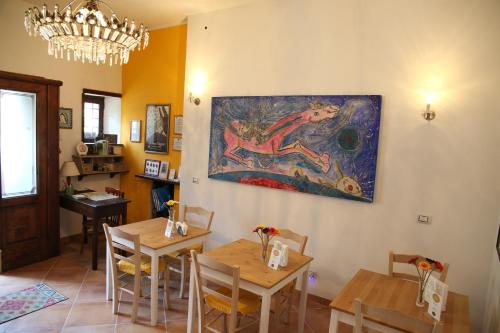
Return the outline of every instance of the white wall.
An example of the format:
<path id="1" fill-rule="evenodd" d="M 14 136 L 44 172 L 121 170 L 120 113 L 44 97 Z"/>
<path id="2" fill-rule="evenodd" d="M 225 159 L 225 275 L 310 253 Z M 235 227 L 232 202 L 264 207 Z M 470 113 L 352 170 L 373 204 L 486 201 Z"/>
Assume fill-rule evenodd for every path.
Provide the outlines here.
<path id="1" fill-rule="evenodd" d="M 188 19 L 188 29 L 185 96 L 187 101 L 190 79 L 200 71 L 208 78 L 200 107 L 186 101 L 184 115 L 181 200 L 186 203 L 205 206 L 215 211 L 211 247 L 244 237 L 257 240 L 250 230 L 260 222 L 290 228 L 311 237 L 305 252 L 314 257 L 312 268 L 320 274 L 311 292 L 331 299 L 361 267 L 385 273 L 389 249 L 437 258 L 450 263 L 449 280 L 451 290 L 469 295 L 473 332 L 479 332 L 488 279 L 500 185 L 496 174 L 500 165 L 499 145 L 500 65 L 499 60 L 500 2 L 494 0 L 474 1 L 440 0 L 436 1 L 378 0 L 276 0 L 259 2 L 243 7 L 194 16 Z M 285 95 L 290 94 L 383 94 L 375 202 L 370 204 L 207 179 L 211 96 L 240 95 Z M 433 105 L 438 114 L 434 121 L 426 122 L 421 115 L 426 103 L 421 91 L 429 87 L 439 93 Z M 417 214 L 432 215 L 432 225 L 416 225 Z M 200 177 L 200 184 L 191 183 L 192 177 Z"/>
<path id="2" fill-rule="evenodd" d="M 104 109 L 103 130 L 105 134 L 118 134 L 118 143 L 120 143 L 121 119 L 121 98 L 108 96 L 105 96 L 104 103 Z"/>
<path id="3" fill-rule="evenodd" d="M 81 141 L 81 96 L 83 88 L 114 92 L 121 92 L 121 68 L 117 66 L 101 66 L 57 59 L 47 55 L 47 43 L 40 38 L 30 37 L 24 29 L 24 11 L 34 5 L 20 0 L 0 0 L 0 29 L 1 35 L 0 70 L 32 75 L 36 75 L 63 81 L 63 85 L 60 91 L 60 106 L 73 109 L 73 129 L 60 129 L 60 147 L 62 151 L 60 155 L 60 165 L 64 161 L 71 160 L 71 156 L 75 151 L 76 144 Z M 105 186 L 119 186 L 119 176 L 109 179 L 108 175 L 85 177 L 81 182 L 75 181 L 75 186 L 83 186 L 98 190 L 103 190 Z M 81 216 L 61 209 L 61 236 L 78 233 L 81 229 Z"/>

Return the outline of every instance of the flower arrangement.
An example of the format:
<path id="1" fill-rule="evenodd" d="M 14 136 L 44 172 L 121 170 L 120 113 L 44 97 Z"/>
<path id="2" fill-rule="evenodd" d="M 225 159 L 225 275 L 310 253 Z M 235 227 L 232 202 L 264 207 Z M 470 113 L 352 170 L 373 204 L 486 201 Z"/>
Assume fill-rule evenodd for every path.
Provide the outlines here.
<path id="1" fill-rule="evenodd" d="M 170 200 L 164 203 L 164 206 L 168 206 L 167 207 L 169 214 L 169 219 L 172 219 L 170 220 L 175 221 L 175 205 L 179 203 L 178 201 Z"/>
<path id="2" fill-rule="evenodd" d="M 261 224 L 260 224 L 252 231 L 255 232 L 260 237 L 262 246 L 262 261 L 267 262 L 268 253 L 267 249 L 268 249 L 269 242 L 274 236 L 279 235 L 279 229 Z"/>
<path id="3" fill-rule="evenodd" d="M 438 261 L 428 258 L 418 257 L 418 256 L 410 259 L 408 263 L 415 265 L 417 272 L 419 276 L 419 286 L 416 303 L 417 306 L 422 307 L 424 306 L 424 299 L 423 299 L 425 288 L 427 284 L 429 278 L 433 271 L 437 271 L 442 272 L 444 268 L 442 264 Z"/>

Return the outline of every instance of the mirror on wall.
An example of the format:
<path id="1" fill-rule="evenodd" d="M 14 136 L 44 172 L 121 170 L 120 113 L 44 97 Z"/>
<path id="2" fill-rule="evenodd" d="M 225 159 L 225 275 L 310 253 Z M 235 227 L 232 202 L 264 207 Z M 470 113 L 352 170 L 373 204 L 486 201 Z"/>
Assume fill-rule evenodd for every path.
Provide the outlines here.
<path id="1" fill-rule="evenodd" d="M 82 95 L 82 141 L 85 143 L 93 143 L 97 140 L 105 139 L 112 143 L 120 143 L 121 117 L 121 94 L 87 89 L 84 89 Z"/>

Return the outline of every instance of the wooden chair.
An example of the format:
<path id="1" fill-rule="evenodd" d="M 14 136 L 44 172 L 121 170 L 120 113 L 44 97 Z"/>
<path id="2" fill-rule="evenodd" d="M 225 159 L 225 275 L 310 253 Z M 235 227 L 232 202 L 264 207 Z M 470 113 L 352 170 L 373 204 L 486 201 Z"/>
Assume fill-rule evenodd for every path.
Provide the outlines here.
<path id="1" fill-rule="evenodd" d="M 383 322 L 398 326 L 410 332 L 431 333 L 442 333 L 442 324 L 435 321 L 432 323 L 414 318 L 403 314 L 395 310 L 377 307 L 364 303 L 359 299 L 355 299 L 353 302 L 355 314 L 355 320 L 354 333 L 362 333 L 365 326 L 364 317 L 367 316 L 383 320 Z M 386 326 L 389 328 L 392 326 Z M 376 332 L 379 332 L 378 328 Z M 373 330 L 369 331 L 373 333 Z M 383 326 L 383 324 L 378 324 Z"/>
<path id="2" fill-rule="evenodd" d="M 80 254 L 82 254 L 84 250 L 84 245 L 88 243 L 88 232 L 94 232 L 93 227 L 93 220 L 83 216 L 82 221 L 82 234 L 80 250 Z M 124 199 L 125 194 L 123 191 L 110 187 L 105 187 L 105 192 L 116 196 Z M 111 226 L 117 226 L 121 224 L 120 216 L 119 215 L 106 218 L 106 223 Z"/>
<path id="3" fill-rule="evenodd" d="M 275 294 L 275 305 L 274 310 L 276 314 L 277 318 L 282 319 L 281 318 L 284 313 L 286 314 L 284 322 L 289 323 L 291 314 L 291 310 L 293 299 L 293 294 L 297 280 L 295 279 L 286 285 Z M 280 229 L 280 233 L 278 237 L 288 240 L 290 240 L 298 244 L 298 251 L 300 254 L 304 254 L 305 247 L 307 243 L 308 237 L 303 235 L 300 235 L 288 229 Z"/>
<path id="4" fill-rule="evenodd" d="M 417 257 L 424 259 L 426 259 L 419 255 L 414 255 L 396 254 L 392 251 L 390 251 L 389 256 L 388 275 L 391 276 L 402 278 L 407 280 L 416 281 L 418 282 L 418 278 L 417 276 L 405 273 L 398 273 L 393 271 L 394 263 L 400 263 L 409 264 L 409 261 L 414 258 Z M 445 282 L 448 273 L 449 265 L 448 263 L 443 263 L 443 270 L 439 277 L 440 281 Z"/>
<path id="5" fill-rule="evenodd" d="M 185 287 L 187 283 L 189 268 L 189 263 L 190 251 L 194 250 L 199 253 L 203 253 L 203 244 L 201 243 L 168 254 L 167 262 L 170 258 L 180 263 L 180 269 L 170 266 L 170 270 L 171 270 L 181 275 L 179 298 L 183 298 L 185 291 Z M 210 230 L 214 214 L 214 211 L 209 211 L 201 207 L 194 207 L 185 205 L 181 205 L 181 221 L 185 222 L 190 226 L 194 226 L 209 230 Z"/>
<path id="6" fill-rule="evenodd" d="M 197 301 L 198 323 L 199 323 L 198 332 L 204 332 L 208 330 L 212 332 L 221 332 L 210 326 L 222 316 L 224 317 L 224 332 L 233 333 L 244 329 L 259 322 L 258 312 L 260 308 L 260 298 L 256 295 L 239 288 L 240 270 L 238 266 L 230 266 L 220 263 L 213 259 L 199 254 L 195 250 L 191 250 L 190 254 L 195 266 L 195 276 L 194 278 Z M 230 285 L 216 278 L 205 274 L 207 268 L 227 275 L 232 276 L 232 284 Z M 238 327 L 241 319 L 244 315 L 250 317 L 252 313 L 257 313 L 253 320 L 244 326 Z M 216 310 L 221 313 L 205 324 L 205 317 Z M 209 311 L 205 314 L 205 305 L 209 307 Z"/>
<path id="7" fill-rule="evenodd" d="M 149 257 L 141 256 L 140 249 L 140 236 L 126 233 L 116 228 L 110 227 L 104 222 L 103 227 L 110 256 L 112 271 L 111 269 L 113 296 L 113 313 L 116 314 L 118 310 L 118 291 L 121 290 L 132 295 L 133 299 L 132 312 L 131 316 L 132 322 L 136 322 L 137 318 L 138 304 L 141 293 L 141 283 L 142 273 L 150 275 L 152 269 Z M 160 261 L 158 271 L 163 273 L 164 287 L 164 298 L 167 310 L 169 306 L 169 272 L 167 264 Z M 126 284 L 120 287 L 120 278 L 126 274 L 133 275 L 134 279 L 133 289 L 131 290 L 124 287 Z M 118 237 L 130 241 L 134 247 L 130 247 L 113 242 L 113 237 Z M 116 249 L 121 250 L 121 253 L 126 252 L 131 253 L 131 256 L 122 256 Z M 123 274 L 119 276 L 119 272 Z"/>

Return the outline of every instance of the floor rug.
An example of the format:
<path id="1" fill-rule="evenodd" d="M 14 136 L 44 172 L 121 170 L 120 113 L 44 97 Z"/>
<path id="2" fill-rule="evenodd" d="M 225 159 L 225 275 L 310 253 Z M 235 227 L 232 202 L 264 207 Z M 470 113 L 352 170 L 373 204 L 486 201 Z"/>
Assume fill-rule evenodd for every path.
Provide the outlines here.
<path id="1" fill-rule="evenodd" d="M 15 292 L 0 297 L 0 324 L 47 307 L 68 299 L 68 298 L 47 285 L 43 283 L 39 283 L 34 286 Z"/>

